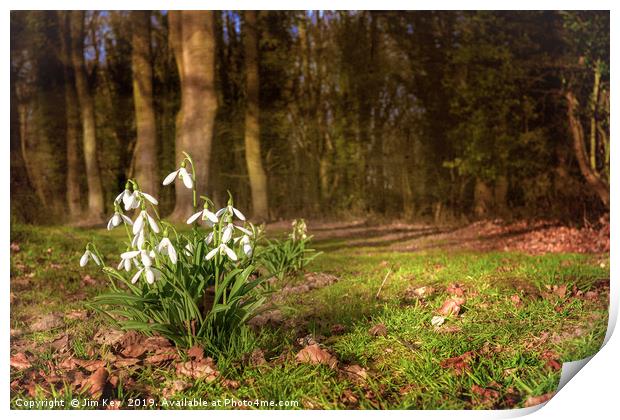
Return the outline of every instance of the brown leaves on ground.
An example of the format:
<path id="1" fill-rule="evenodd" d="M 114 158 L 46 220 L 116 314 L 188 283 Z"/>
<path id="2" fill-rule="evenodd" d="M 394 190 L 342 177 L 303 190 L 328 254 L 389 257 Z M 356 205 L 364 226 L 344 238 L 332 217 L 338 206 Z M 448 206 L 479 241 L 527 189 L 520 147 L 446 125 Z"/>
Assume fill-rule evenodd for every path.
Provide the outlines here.
<path id="1" fill-rule="evenodd" d="M 555 394 L 555 392 L 551 392 L 538 396 L 531 396 L 527 398 L 524 404 L 524 407 L 530 407 L 538 405 L 546 402 L 550 400 Z"/>
<path id="2" fill-rule="evenodd" d="M 453 296 L 459 297 L 463 297 L 465 295 L 465 291 L 460 284 L 456 283 L 451 283 L 446 289 L 447 292 Z"/>
<path id="3" fill-rule="evenodd" d="M 14 368 L 18 370 L 22 370 L 27 369 L 31 367 L 31 364 L 28 358 L 25 354 L 20 352 L 10 357 L 10 367 Z"/>
<path id="4" fill-rule="evenodd" d="M 385 325 L 381 323 L 375 325 L 368 330 L 368 333 L 372 336 L 378 337 L 379 336 L 387 336 L 388 333 Z"/>
<path id="5" fill-rule="evenodd" d="M 559 355 L 553 351 L 548 350 L 541 353 L 541 357 L 545 362 L 545 366 L 549 369 L 553 371 L 557 371 L 561 370 L 562 366 Z"/>
<path id="6" fill-rule="evenodd" d="M 82 389 L 87 390 L 91 396 L 96 398 L 100 397 L 103 391 L 108 380 L 109 374 L 106 368 L 101 367 L 96 370 L 87 378 L 83 384 Z"/>
<path id="7" fill-rule="evenodd" d="M 509 297 L 514 306 L 518 307 L 522 306 L 522 302 L 520 296 L 517 294 L 515 294 Z"/>
<path id="8" fill-rule="evenodd" d="M 438 314 L 445 316 L 455 315 L 454 316 L 459 314 L 461 307 L 465 302 L 465 298 L 459 297 L 451 297 L 446 300 L 438 310 Z"/>
<path id="9" fill-rule="evenodd" d="M 166 398 L 170 398 L 176 394 L 182 392 L 187 389 L 191 387 L 191 384 L 183 380 L 177 379 L 166 385 L 162 391 L 162 395 Z"/>
<path id="10" fill-rule="evenodd" d="M 335 324 L 331 327 L 330 331 L 332 335 L 339 335 L 343 334 L 346 330 L 346 327 L 341 324 Z"/>
<path id="11" fill-rule="evenodd" d="M 471 390 L 472 392 L 472 403 L 479 407 L 483 407 L 488 408 L 492 407 L 496 405 L 500 397 L 500 392 L 494 387 L 482 387 L 473 383 Z"/>
<path id="12" fill-rule="evenodd" d="M 306 363 L 315 365 L 322 364 L 329 366 L 331 368 L 335 368 L 338 362 L 336 358 L 328 352 L 320 348 L 318 344 L 314 344 L 304 348 L 298 352 L 296 356 L 296 360 L 301 363 Z"/>
<path id="13" fill-rule="evenodd" d="M 472 369 L 470 364 L 475 358 L 477 354 L 473 351 L 469 351 L 457 356 L 446 359 L 440 362 L 440 366 L 445 369 L 453 369 L 456 374 L 460 375 Z"/>
<path id="14" fill-rule="evenodd" d="M 356 364 L 352 365 L 348 365 L 342 368 L 340 372 L 345 377 L 353 382 L 357 383 L 361 383 L 365 382 L 368 377 L 367 371 L 359 365 Z"/>
<path id="15" fill-rule="evenodd" d="M 251 354 L 245 358 L 246 363 L 250 366 L 255 367 L 267 364 L 264 351 L 258 348 L 253 350 Z"/>
<path id="16" fill-rule="evenodd" d="M 219 374 L 212 358 L 208 357 L 207 358 L 195 359 L 185 362 L 179 362 L 175 364 L 176 373 L 180 375 L 190 377 L 194 379 L 203 379 L 207 382 L 211 382 L 216 379 Z"/>
<path id="17" fill-rule="evenodd" d="M 63 325 L 62 317 L 58 314 L 52 313 L 38 317 L 30 326 L 30 330 L 33 332 L 39 332 L 48 331 L 59 327 Z"/>

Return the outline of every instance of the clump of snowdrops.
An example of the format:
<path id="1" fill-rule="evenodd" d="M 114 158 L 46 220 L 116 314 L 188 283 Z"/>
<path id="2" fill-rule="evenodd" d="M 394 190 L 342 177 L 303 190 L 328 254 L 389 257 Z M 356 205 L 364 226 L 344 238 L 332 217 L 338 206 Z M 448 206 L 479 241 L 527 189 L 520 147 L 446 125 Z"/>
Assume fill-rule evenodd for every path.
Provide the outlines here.
<path id="1" fill-rule="evenodd" d="M 188 216 L 187 223 L 193 226 L 189 233 L 178 232 L 173 225 L 161 219 L 157 211 L 158 200 L 142 190 L 136 180 L 128 180 L 124 190 L 114 199 L 114 212 L 107 225 L 109 230 L 122 226 L 128 237 L 119 262 L 109 267 L 93 243 L 89 243 L 80 261 L 82 267 L 90 260 L 100 266 L 110 281 L 110 291 L 96 297 L 92 306 L 125 330 L 138 330 L 148 334 L 156 332 L 182 346 L 191 346 L 198 342 L 208 348 L 220 350 L 233 346 L 235 341 L 247 335 L 245 324 L 257 311 L 265 299 L 257 287 L 264 280 L 256 275 L 257 267 L 253 255 L 256 244 L 257 230 L 234 205 L 231 197 L 225 207 L 217 210 L 207 197 L 198 196 L 193 159 L 186 154 L 180 166 L 163 180 L 163 186 L 177 181 L 193 192 L 194 213 Z"/>
<path id="2" fill-rule="evenodd" d="M 291 276 L 303 271 L 308 264 L 321 253 L 309 248 L 309 244 L 313 236 L 307 236 L 307 227 L 304 219 L 297 219 L 292 222 L 292 230 L 286 240 L 267 240 L 267 246 L 262 249 L 257 258 L 259 265 L 265 268 L 270 274 L 275 276 L 280 280 L 286 276 Z"/>

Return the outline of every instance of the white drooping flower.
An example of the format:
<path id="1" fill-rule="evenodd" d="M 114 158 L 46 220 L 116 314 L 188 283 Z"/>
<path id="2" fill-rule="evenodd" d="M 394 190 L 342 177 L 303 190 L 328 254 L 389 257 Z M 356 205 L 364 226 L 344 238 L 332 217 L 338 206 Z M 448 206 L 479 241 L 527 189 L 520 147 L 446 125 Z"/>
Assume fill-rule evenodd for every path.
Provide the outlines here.
<path id="1" fill-rule="evenodd" d="M 187 224 L 191 224 L 195 222 L 198 218 L 202 216 L 202 220 L 207 220 L 213 223 L 218 223 L 218 217 L 213 213 L 206 208 L 204 208 L 204 209 L 194 214 L 188 218 L 187 223 Z"/>
<path id="2" fill-rule="evenodd" d="M 205 239 L 205 243 L 208 245 L 213 241 L 214 237 L 214 231 L 213 231 L 209 233 Z"/>
<path id="3" fill-rule="evenodd" d="M 137 235 L 136 234 L 132 240 L 131 246 L 136 248 L 141 249 L 143 248 L 145 241 L 145 234 L 143 229 L 141 229 Z"/>
<path id="4" fill-rule="evenodd" d="M 157 246 L 157 250 L 160 254 L 167 255 L 172 263 L 175 264 L 177 263 L 177 252 L 168 237 L 164 237 Z"/>
<path id="5" fill-rule="evenodd" d="M 148 201 L 154 205 L 158 205 L 158 200 L 154 198 L 154 197 L 147 193 L 140 191 L 139 194 L 141 196 Z"/>
<path id="6" fill-rule="evenodd" d="M 222 243 L 226 244 L 231 240 L 233 231 L 234 230 L 233 225 L 234 224 L 230 223 L 224 228 L 221 240 Z"/>
<path id="7" fill-rule="evenodd" d="M 152 267 L 152 261 L 155 257 L 154 251 L 149 251 L 142 249 L 138 249 L 140 250 L 128 251 L 120 255 L 123 262 L 128 260 L 130 261 L 138 258 L 139 256 L 141 262 L 143 266 L 148 267 Z M 127 265 L 124 266 L 127 267 Z"/>
<path id="8" fill-rule="evenodd" d="M 184 253 L 189 257 L 191 257 L 194 251 L 193 247 L 191 243 L 188 243 L 184 248 Z"/>
<path id="9" fill-rule="evenodd" d="M 154 218 L 149 215 L 144 209 L 139 214 L 134 223 L 133 228 L 133 234 L 136 235 L 145 228 L 143 227 L 148 223 L 153 231 L 158 234 L 160 230 L 158 225 Z"/>
<path id="10" fill-rule="evenodd" d="M 131 269 L 131 265 L 133 258 L 138 255 L 139 251 L 129 251 L 122 254 L 121 255 L 121 260 L 118 265 L 117 269 L 119 270 L 123 267 L 128 273 Z"/>
<path id="11" fill-rule="evenodd" d="M 129 209 L 136 208 L 132 206 L 134 205 L 136 200 L 135 191 L 133 193 L 127 188 L 125 188 L 115 199 L 113 203 L 118 204 L 122 201 L 126 210 L 131 210 Z"/>
<path id="12" fill-rule="evenodd" d="M 183 182 L 186 188 L 192 189 L 194 184 L 191 174 L 183 166 L 178 169 L 172 172 L 166 176 L 163 182 L 163 185 L 168 185 L 172 183 L 178 176 Z"/>
<path id="13" fill-rule="evenodd" d="M 115 212 L 108 222 L 107 227 L 108 230 L 112 230 L 115 227 L 119 226 L 123 220 L 126 224 L 133 225 L 133 223 L 130 218 L 118 212 Z"/>
<path id="14" fill-rule="evenodd" d="M 216 216 L 219 217 L 224 213 L 227 211 L 232 215 L 234 215 L 240 220 L 245 222 L 246 218 L 243 214 L 242 212 L 230 205 L 227 206 L 221 209 L 216 212 Z"/>
<path id="15" fill-rule="evenodd" d="M 243 251 L 246 255 L 246 256 L 250 257 L 252 254 L 252 249 L 250 239 L 248 235 L 244 235 L 241 240 Z"/>
<path id="16" fill-rule="evenodd" d="M 210 260 L 217 254 L 223 255 L 225 254 L 233 261 L 237 261 L 238 258 L 234 251 L 224 243 L 222 243 L 217 247 L 211 250 L 206 256 L 206 260 Z"/>
<path id="17" fill-rule="evenodd" d="M 246 235 L 248 236 L 252 236 L 254 234 L 251 231 L 243 227 L 235 225 L 234 227 L 242 232 Z"/>
<path id="18" fill-rule="evenodd" d="M 143 272 L 145 275 L 145 277 L 148 284 L 153 284 L 155 280 L 161 276 L 161 272 L 157 269 L 149 266 L 145 266 L 137 271 L 131 280 L 132 284 L 135 284 Z"/>
<path id="19" fill-rule="evenodd" d="M 88 263 L 89 259 L 92 259 L 97 265 L 101 265 L 101 261 L 100 260 L 95 253 L 94 253 L 87 249 L 80 259 L 80 266 L 83 267 Z"/>

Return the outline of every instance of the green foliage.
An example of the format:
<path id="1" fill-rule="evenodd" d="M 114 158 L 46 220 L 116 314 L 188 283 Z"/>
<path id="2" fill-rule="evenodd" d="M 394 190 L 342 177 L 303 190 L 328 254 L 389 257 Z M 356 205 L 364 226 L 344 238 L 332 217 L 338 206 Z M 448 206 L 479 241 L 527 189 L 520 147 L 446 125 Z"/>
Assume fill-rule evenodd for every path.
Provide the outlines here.
<path id="1" fill-rule="evenodd" d="M 257 254 L 257 261 L 260 266 L 264 267 L 271 276 L 275 276 L 280 280 L 287 276 L 291 276 L 303 271 L 306 266 L 322 252 L 314 252 L 314 249 L 307 248 L 313 236 L 307 236 L 306 222 L 302 219 L 292 221 L 293 230 L 286 240 L 267 240 L 267 245 Z"/>

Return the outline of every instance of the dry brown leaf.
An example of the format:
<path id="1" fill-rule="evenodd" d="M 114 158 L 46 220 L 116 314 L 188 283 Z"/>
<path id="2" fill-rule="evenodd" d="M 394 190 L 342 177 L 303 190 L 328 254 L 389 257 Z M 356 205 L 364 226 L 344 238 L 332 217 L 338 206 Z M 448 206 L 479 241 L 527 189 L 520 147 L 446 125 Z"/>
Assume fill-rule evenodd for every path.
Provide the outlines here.
<path id="1" fill-rule="evenodd" d="M 203 360 L 204 356 L 204 350 L 201 346 L 197 345 L 194 345 L 193 347 L 188 350 L 188 356 L 192 359 L 196 361 L 200 361 Z"/>
<path id="2" fill-rule="evenodd" d="M 107 345 L 112 346 L 118 343 L 122 339 L 125 334 L 123 331 L 116 330 L 103 327 L 98 330 L 93 339 L 97 343 L 103 345 Z"/>
<path id="3" fill-rule="evenodd" d="M 133 366 L 139 363 L 140 363 L 140 359 L 136 358 L 122 358 L 118 357 L 114 362 L 114 366 L 118 368 Z"/>
<path id="4" fill-rule="evenodd" d="M 495 389 L 481 387 L 473 383 L 472 388 L 472 392 L 475 401 L 478 405 L 487 406 L 487 407 L 496 404 L 501 394 Z"/>
<path id="5" fill-rule="evenodd" d="M 357 396 L 351 390 L 347 389 L 345 389 L 342 394 L 340 398 L 343 403 L 348 406 L 354 405 L 357 404 L 358 400 Z"/>
<path id="6" fill-rule="evenodd" d="M 89 360 L 77 359 L 77 358 L 72 360 L 79 366 L 91 372 L 97 371 L 98 370 L 105 366 L 105 362 L 102 360 Z"/>
<path id="7" fill-rule="evenodd" d="M 19 244 L 15 242 L 11 242 L 10 246 L 10 250 L 15 253 L 20 252 L 20 246 Z"/>
<path id="8" fill-rule="evenodd" d="M 239 381 L 227 379 L 223 379 L 222 382 L 222 386 L 226 387 L 225 388 L 234 390 L 239 388 L 241 386 L 240 385 Z"/>
<path id="9" fill-rule="evenodd" d="M 37 320 L 30 325 L 30 330 L 34 332 L 38 332 L 47 331 L 60 327 L 63 323 L 60 315 L 54 313 L 48 314 L 38 317 Z"/>
<path id="10" fill-rule="evenodd" d="M 338 335 L 343 334 L 346 330 L 346 329 L 343 325 L 339 324 L 334 324 L 331 328 L 330 330 L 333 336 L 334 335 Z"/>
<path id="11" fill-rule="evenodd" d="M 160 349 L 156 351 L 153 355 L 147 357 L 145 360 L 146 363 L 156 364 L 174 360 L 178 359 L 179 356 L 176 350 L 168 348 L 163 348 L 165 349 Z"/>
<path id="12" fill-rule="evenodd" d="M 250 366 L 258 366 L 263 365 L 267 363 L 264 352 L 262 349 L 255 349 L 251 354 L 248 361 Z"/>
<path id="13" fill-rule="evenodd" d="M 300 351 L 296 354 L 296 360 L 302 363 L 307 363 L 316 365 L 319 364 L 323 364 L 328 366 L 331 368 L 335 368 L 337 364 L 337 359 L 328 352 L 322 349 L 316 344 L 305 347 Z"/>
<path id="14" fill-rule="evenodd" d="M 449 294 L 459 297 L 463 297 L 465 293 L 463 288 L 457 283 L 454 283 L 450 285 L 446 289 Z"/>
<path id="15" fill-rule="evenodd" d="M 476 355 L 472 350 L 467 352 L 461 355 L 443 360 L 440 364 L 441 367 L 445 369 L 451 368 L 458 374 L 462 374 L 467 371 L 471 369 L 470 363 Z"/>
<path id="16" fill-rule="evenodd" d="M 163 389 L 162 393 L 165 398 L 169 398 L 180 392 L 181 392 L 187 389 L 192 385 L 187 382 L 179 379 L 177 379 Z"/>
<path id="17" fill-rule="evenodd" d="M 88 391 L 92 397 L 99 397 L 103 391 L 108 379 L 109 373 L 104 367 L 100 367 L 91 374 L 84 382 L 82 388 Z"/>
<path id="18" fill-rule="evenodd" d="M 210 357 L 208 357 L 200 361 L 196 361 L 180 362 L 176 364 L 176 370 L 177 374 L 194 378 L 195 379 L 203 379 L 209 382 L 213 381 L 219 374 L 213 361 Z"/>
<path id="19" fill-rule="evenodd" d="M 173 347 L 169 340 L 161 336 L 156 335 L 147 338 L 144 342 L 144 346 L 147 351 L 156 351 L 160 349 Z"/>
<path id="20" fill-rule="evenodd" d="M 65 314 L 65 318 L 72 320 L 83 320 L 87 319 L 88 312 L 83 310 L 73 310 Z"/>
<path id="21" fill-rule="evenodd" d="M 387 329 L 385 325 L 381 323 L 375 325 L 368 330 L 369 334 L 376 337 L 379 336 L 387 336 Z"/>
<path id="22" fill-rule="evenodd" d="M 67 334 L 62 335 L 62 336 L 51 342 L 51 347 L 57 351 L 61 353 L 62 353 L 68 350 L 69 343 L 69 339 Z"/>
<path id="23" fill-rule="evenodd" d="M 342 373 L 349 379 L 355 382 L 362 382 L 366 380 L 368 376 L 367 371 L 359 365 L 355 364 L 346 366 L 342 369 Z"/>
<path id="24" fill-rule="evenodd" d="M 439 315 L 448 316 L 453 315 L 455 316 L 459 314 L 461 307 L 465 302 L 464 298 L 454 297 L 446 300 L 438 311 Z"/>
<path id="25" fill-rule="evenodd" d="M 121 349 L 120 353 L 124 356 L 130 358 L 140 357 L 142 355 L 147 351 L 144 345 L 146 338 L 144 335 L 139 333 L 135 331 L 127 331 L 119 341 L 118 344 Z"/>
<path id="26" fill-rule="evenodd" d="M 96 279 L 92 278 L 91 276 L 87 274 L 82 279 L 82 285 L 85 286 L 93 286 L 97 284 L 97 283 Z"/>
<path id="27" fill-rule="evenodd" d="M 20 352 L 10 357 L 10 366 L 18 370 L 21 370 L 26 369 L 31 367 L 31 363 L 30 362 L 25 354 Z"/>
<path id="28" fill-rule="evenodd" d="M 521 299 L 519 295 L 515 294 L 510 297 L 510 299 L 515 306 L 517 306 L 517 307 L 522 305 L 522 303 Z"/>
<path id="29" fill-rule="evenodd" d="M 550 400 L 555 394 L 555 392 L 551 392 L 549 393 L 537 396 L 531 396 L 527 398 L 524 404 L 524 407 L 530 407 L 544 403 Z"/>

